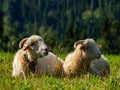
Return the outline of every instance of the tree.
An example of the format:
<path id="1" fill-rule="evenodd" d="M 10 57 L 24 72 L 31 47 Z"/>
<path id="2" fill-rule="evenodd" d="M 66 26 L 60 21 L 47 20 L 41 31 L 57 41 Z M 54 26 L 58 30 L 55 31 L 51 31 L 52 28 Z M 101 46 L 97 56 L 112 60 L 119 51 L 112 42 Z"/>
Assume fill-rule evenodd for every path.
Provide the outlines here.
<path id="1" fill-rule="evenodd" d="M 4 16 L 3 19 L 3 32 L 2 36 L 3 38 L 2 43 L 2 47 L 5 51 L 9 50 L 7 51 L 14 51 L 15 49 L 16 47 L 17 49 L 17 43 L 18 39 L 16 39 L 20 36 L 17 36 L 17 34 L 13 25 L 11 25 L 10 18 L 10 16 L 8 15 L 6 16 Z"/>

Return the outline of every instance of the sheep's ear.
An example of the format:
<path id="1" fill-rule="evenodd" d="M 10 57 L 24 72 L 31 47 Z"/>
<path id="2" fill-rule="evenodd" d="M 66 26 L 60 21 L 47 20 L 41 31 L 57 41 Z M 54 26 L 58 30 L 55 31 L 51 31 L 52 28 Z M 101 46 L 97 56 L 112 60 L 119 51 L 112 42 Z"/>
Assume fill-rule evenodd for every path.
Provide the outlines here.
<path id="1" fill-rule="evenodd" d="M 84 45 L 81 44 L 80 49 L 81 50 L 85 49 L 84 48 Z"/>
<path id="2" fill-rule="evenodd" d="M 19 48 L 22 48 L 25 43 L 28 39 L 29 38 L 25 38 L 21 40 L 19 44 Z"/>
<path id="3" fill-rule="evenodd" d="M 98 47 L 101 48 L 102 46 L 103 45 L 99 45 L 98 43 Z"/>
<path id="4" fill-rule="evenodd" d="M 78 47 L 77 46 L 77 45 L 82 44 L 84 44 L 82 43 L 86 40 L 80 40 L 74 43 L 74 48 Z"/>
<path id="5" fill-rule="evenodd" d="M 29 47 L 29 45 L 27 43 L 23 45 L 23 50 L 27 50 Z"/>

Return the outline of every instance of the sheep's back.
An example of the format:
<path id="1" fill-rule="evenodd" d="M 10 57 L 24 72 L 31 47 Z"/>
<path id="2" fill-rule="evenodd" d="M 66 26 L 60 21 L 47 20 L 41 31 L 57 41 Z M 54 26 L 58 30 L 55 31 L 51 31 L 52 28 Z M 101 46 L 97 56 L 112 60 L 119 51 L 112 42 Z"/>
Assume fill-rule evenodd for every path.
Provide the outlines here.
<path id="1" fill-rule="evenodd" d="M 90 67 L 90 72 L 96 75 L 100 74 L 98 75 L 102 76 L 105 76 L 110 74 L 110 66 L 107 60 L 107 59 L 102 56 L 100 59 L 96 59 L 92 61 L 91 60 Z"/>
<path id="2" fill-rule="evenodd" d="M 39 58 L 37 61 L 37 65 L 38 73 L 39 75 L 46 74 L 52 76 L 50 75 L 55 75 L 59 73 L 60 73 L 60 69 L 62 68 L 63 61 L 62 63 L 61 59 L 58 59 L 56 55 L 55 55 L 51 52 L 49 52 L 48 55 L 42 58 Z"/>

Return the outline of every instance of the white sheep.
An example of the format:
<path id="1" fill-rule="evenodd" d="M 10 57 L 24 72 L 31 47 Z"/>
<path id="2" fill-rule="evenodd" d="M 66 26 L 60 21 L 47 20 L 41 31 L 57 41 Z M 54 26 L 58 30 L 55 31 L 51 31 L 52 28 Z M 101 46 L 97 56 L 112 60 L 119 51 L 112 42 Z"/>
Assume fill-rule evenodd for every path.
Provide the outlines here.
<path id="1" fill-rule="evenodd" d="M 107 59 L 102 55 L 100 59 L 96 59 L 91 61 L 89 69 L 89 72 L 94 75 L 99 76 L 107 77 L 110 73 L 110 64 L 109 64 Z"/>
<path id="2" fill-rule="evenodd" d="M 19 46 L 20 48 L 23 47 L 22 49 L 19 49 L 14 57 L 13 64 L 13 71 L 12 76 L 16 77 L 17 76 L 21 76 L 25 78 L 31 73 L 29 72 L 35 72 L 37 59 L 44 56 L 48 54 L 48 48 L 43 39 L 41 39 L 43 38 L 37 35 L 33 35 L 27 38 L 24 38 L 24 39 L 20 41 Z"/>
<path id="3" fill-rule="evenodd" d="M 68 55 L 66 58 L 64 63 L 63 66 L 65 76 L 69 76 L 67 77 L 73 76 L 77 76 L 81 75 L 81 74 L 86 72 L 87 71 L 90 64 L 91 60 L 98 58 L 102 57 L 101 56 L 101 53 L 98 46 L 94 40 L 92 39 L 88 39 L 84 40 L 80 40 L 75 43 L 74 46 L 75 49 L 74 52 L 73 52 L 69 54 Z"/>

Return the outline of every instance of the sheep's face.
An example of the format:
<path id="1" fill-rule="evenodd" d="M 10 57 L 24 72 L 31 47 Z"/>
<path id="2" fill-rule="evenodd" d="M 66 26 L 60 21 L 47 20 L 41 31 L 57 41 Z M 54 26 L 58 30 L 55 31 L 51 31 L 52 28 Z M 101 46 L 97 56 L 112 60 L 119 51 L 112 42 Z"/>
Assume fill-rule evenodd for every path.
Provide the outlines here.
<path id="1" fill-rule="evenodd" d="M 23 49 L 24 51 L 26 50 L 28 52 L 28 58 L 32 58 L 33 60 L 34 58 L 38 58 L 38 57 L 44 56 L 48 54 L 49 51 L 47 46 L 42 38 L 42 37 L 36 35 L 32 35 L 31 37 L 28 38 L 25 38 L 26 40 L 23 39 L 20 43 L 19 45 L 20 45 L 20 48 L 23 45 Z M 24 41 L 24 43 L 22 41 Z M 24 45 L 23 45 L 24 44 Z"/>
<path id="2" fill-rule="evenodd" d="M 79 49 L 80 52 L 81 50 L 84 54 L 83 57 L 90 60 L 96 59 L 101 57 L 101 53 L 98 46 L 94 40 L 92 39 L 87 39 L 85 40 L 81 40 L 76 42 L 74 45 L 75 48 Z"/>

